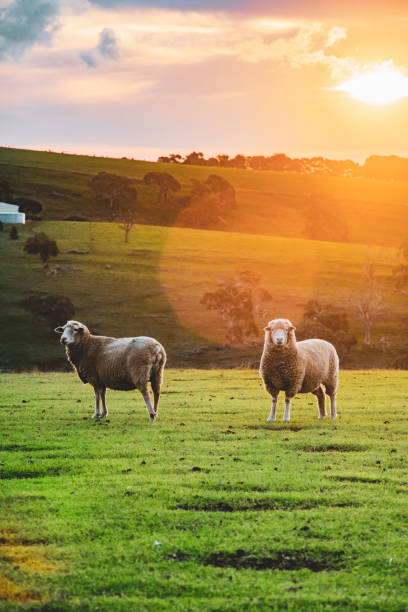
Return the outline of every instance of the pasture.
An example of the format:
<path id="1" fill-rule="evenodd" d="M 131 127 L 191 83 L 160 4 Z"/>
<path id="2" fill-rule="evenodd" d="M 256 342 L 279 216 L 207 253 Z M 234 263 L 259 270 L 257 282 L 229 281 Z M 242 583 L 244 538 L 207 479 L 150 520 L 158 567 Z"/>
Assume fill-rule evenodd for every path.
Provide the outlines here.
<path id="1" fill-rule="evenodd" d="M 337 421 L 318 420 L 314 397 L 308 394 L 294 399 L 291 423 L 266 424 L 270 401 L 255 370 L 167 370 L 158 421 L 150 424 L 138 393 L 108 392 L 109 420 L 92 421 L 93 399 L 91 387 L 82 385 L 73 373 L 3 374 L 0 380 L 0 610 L 105 610 L 239 611 L 244 610 L 369 610 L 400 611 L 408 609 L 407 562 L 407 507 L 408 475 L 406 457 L 408 373 L 399 371 L 341 371 Z M 283 417 L 283 398 L 279 398 L 278 419 Z"/>
<path id="2" fill-rule="evenodd" d="M 262 350 L 264 323 L 273 318 L 283 316 L 290 318 L 297 326 L 301 323 L 305 306 L 310 299 L 338 306 L 347 310 L 351 332 L 360 340 L 364 332 L 355 307 L 355 296 L 365 291 L 364 267 L 368 257 L 375 263 L 376 276 L 384 294 L 385 309 L 373 327 L 373 343 L 385 336 L 397 347 L 401 344 L 406 312 L 406 297 L 395 292 L 392 270 L 399 262 L 397 249 L 356 244 L 334 243 L 268 236 L 140 225 L 134 225 L 127 245 L 117 223 L 82 223 L 53 221 L 19 227 L 20 240 L 10 241 L 6 232 L 0 233 L 0 327 L 3 341 L 0 345 L 0 368 L 7 370 L 25 370 L 35 367 L 47 370 L 55 370 L 65 366 L 65 358 L 47 322 L 22 308 L 21 301 L 33 295 L 61 295 L 70 297 L 75 308 L 75 318 L 87 324 L 94 333 L 117 336 L 148 335 L 155 337 L 164 344 L 169 355 L 169 366 L 224 367 L 250 364 L 258 358 Z M 249 270 L 259 275 L 261 287 L 271 296 L 260 304 L 257 322 L 259 330 L 259 346 L 220 350 L 225 340 L 226 324 L 218 313 L 207 310 L 200 300 L 205 293 L 216 289 L 218 281 L 230 279 L 237 270 Z M 56 241 L 62 252 L 50 261 L 50 268 L 63 266 L 56 276 L 47 274 L 39 258 L 23 252 L 23 245 L 29 235 L 42 230 Z M 398 356 L 395 350 L 382 351 L 359 343 L 351 351 L 348 367 L 393 367 Z M 85 255 L 74 254 L 73 250 L 85 250 Z"/>

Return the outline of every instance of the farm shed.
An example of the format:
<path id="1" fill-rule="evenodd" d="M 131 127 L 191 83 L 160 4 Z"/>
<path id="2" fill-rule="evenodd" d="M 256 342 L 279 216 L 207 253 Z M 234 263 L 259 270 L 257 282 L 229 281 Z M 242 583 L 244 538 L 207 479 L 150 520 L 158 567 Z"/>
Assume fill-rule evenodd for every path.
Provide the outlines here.
<path id="1" fill-rule="evenodd" d="M 25 213 L 19 212 L 19 207 L 16 205 L 0 202 L 0 220 L 4 223 L 21 224 L 25 224 Z"/>

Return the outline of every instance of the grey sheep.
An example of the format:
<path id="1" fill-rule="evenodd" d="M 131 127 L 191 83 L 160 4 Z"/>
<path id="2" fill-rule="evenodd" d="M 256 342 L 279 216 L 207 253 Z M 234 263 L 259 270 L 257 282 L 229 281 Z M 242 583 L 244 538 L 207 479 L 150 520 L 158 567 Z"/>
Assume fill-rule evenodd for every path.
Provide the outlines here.
<path id="1" fill-rule="evenodd" d="M 272 406 L 267 422 L 276 421 L 276 407 L 279 391 L 285 391 L 285 409 L 283 421 L 290 421 L 290 406 L 292 398 L 298 393 L 306 393 L 310 392 L 317 396 L 319 413 L 319 418 L 324 418 L 326 414 L 325 401 L 325 391 L 329 395 L 331 403 L 331 418 L 336 419 L 336 396 L 338 384 L 339 360 L 336 350 L 333 345 L 326 341 L 318 339 L 310 339 L 297 342 L 295 335 L 295 328 L 288 319 L 276 319 L 269 322 L 265 328 L 265 342 L 259 370 L 264 383 L 265 389 L 272 395 Z"/>
<path id="2" fill-rule="evenodd" d="M 137 389 L 142 393 L 149 416 L 153 421 L 157 416 L 164 367 L 166 362 L 166 354 L 162 345 L 155 339 L 143 336 L 131 338 L 120 338 L 92 335 L 87 327 L 78 321 L 69 320 L 64 326 L 57 327 L 55 331 L 62 334 L 60 341 L 65 347 L 68 360 L 71 364 L 83 383 L 89 383 L 93 386 L 95 394 L 95 411 L 92 418 L 106 417 L 108 413 L 105 398 L 106 388 L 117 390 L 130 390 Z M 153 391 L 154 403 L 152 407 L 148 385 L 149 380 Z M 102 403 L 102 412 L 100 412 L 100 399 Z"/>

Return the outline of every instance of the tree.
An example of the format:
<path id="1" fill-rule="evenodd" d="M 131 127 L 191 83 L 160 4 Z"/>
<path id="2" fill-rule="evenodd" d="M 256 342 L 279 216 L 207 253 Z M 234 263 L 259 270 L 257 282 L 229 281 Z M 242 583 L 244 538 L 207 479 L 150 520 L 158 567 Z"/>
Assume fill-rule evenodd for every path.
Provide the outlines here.
<path id="1" fill-rule="evenodd" d="M 320 338 L 332 343 L 339 354 L 341 360 L 347 359 L 351 347 L 357 343 L 356 338 L 349 332 L 349 323 L 346 309 L 328 304 L 324 304 L 315 300 L 310 300 L 305 306 L 302 323 L 298 326 L 296 334 L 299 340 L 311 338 Z"/>
<path id="2" fill-rule="evenodd" d="M 136 197 L 134 191 L 131 186 L 131 180 L 127 177 L 105 172 L 100 172 L 89 181 L 89 185 L 94 192 L 99 196 L 108 199 L 111 213 L 111 217 L 113 220 L 118 197 L 119 198 L 123 198 L 128 200 Z"/>
<path id="3" fill-rule="evenodd" d="M 123 210 L 123 208 L 120 213 L 120 217 L 121 223 L 118 228 L 122 229 L 125 233 L 124 234 L 124 239 L 125 243 L 129 243 L 129 235 L 131 231 L 133 226 L 137 221 L 135 212 L 130 209 Z"/>
<path id="4" fill-rule="evenodd" d="M 9 238 L 12 240 L 17 240 L 19 236 L 17 228 L 14 226 L 12 226 L 9 230 Z"/>
<path id="5" fill-rule="evenodd" d="M 183 164 L 192 165 L 205 165 L 205 160 L 204 156 L 202 152 L 197 152 L 193 151 L 193 152 L 189 154 L 184 157 Z"/>
<path id="6" fill-rule="evenodd" d="M 38 220 L 38 216 L 41 212 L 43 207 L 39 201 L 28 198 L 17 198 L 15 203 L 19 205 L 19 212 L 25 213 L 27 219 L 31 219 Z"/>
<path id="7" fill-rule="evenodd" d="M 169 201 L 171 192 L 174 193 L 180 190 L 181 186 L 179 182 L 171 175 L 169 173 L 159 172 L 150 172 L 145 175 L 143 180 L 146 185 L 156 184 L 159 188 L 158 204 L 167 204 Z"/>
<path id="8" fill-rule="evenodd" d="M 26 310 L 36 315 L 41 319 L 46 321 L 52 331 L 56 327 L 63 324 L 74 317 L 75 313 L 75 308 L 71 301 L 68 297 L 57 295 L 47 295 L 43 296 L 36 294 L 32 294 L 21 302 L 22 307 Z"/>
<path id="9" fill-rule="evenodd" d="M 232 278 L 226 281 L 219 281 L 215 291 L 205 293 L 200 301 L 208 310 L 212 310 L 218 312 L 227 325 L 226 340 L 228 344 L 241 344 L 257 337 L 258 331 L 255 319 L 256 312 L 254 306 L 256 299 L 256 293 L 260 279 L 258 275 L 250 271 L 238 271 Z M 268 299 L 269 293 L 263 295 Z"/>
<path id="10" fill-rule="evenodd" d="M 403 263 L 400 264 L 393 269 L 394 280 L 397 291 L 404 294 L 408 293 L 408 240 L 400 246 L 399 253 Z"/>
<path id="11" fill-rule="evenodd" d="M 170 163 L 177 164 L 181 163 L 183 158 L 180 154 L 175 154 L 173 153 L 168 156 L 161 156 L 156 160 L 160 163 Z"/>
<path id="12" fill-rule="evenodd" d="M 223 204 L 232 208 L 236 207 L 235 189 L 226 179 L 218 175 L 212 174 L 206 180 L 204 184 L 209 188 L 209 190 L 218 195 Z"/>
<path id="13" fill-rule="evenodd" d="M 374 263 L 371 261 L 367 261 L 363 278 L 366 285 L 365 291 L 355 299 L 355 302 L 360 320 L 362 322 L 364 330 L 364 344 L 371 345 L 371 333 L 373 325 L 375 321 L 384 309 L 384 299 L 380 292 L 378 282 L 374 274 Z"/>
<path id="14" fill-rule="evenodd" d="M 59 253 L 59 249 L 55 241 L 49 238 L 45 233 L 41 232 L 33 235 L 26 240 L 23 250 L 29 254 L 35 255 L 39 254 L 42 261 L 45 265 L 45 267 L 48 267 L 48 259 L 52 256 L 56 257 Z"/>

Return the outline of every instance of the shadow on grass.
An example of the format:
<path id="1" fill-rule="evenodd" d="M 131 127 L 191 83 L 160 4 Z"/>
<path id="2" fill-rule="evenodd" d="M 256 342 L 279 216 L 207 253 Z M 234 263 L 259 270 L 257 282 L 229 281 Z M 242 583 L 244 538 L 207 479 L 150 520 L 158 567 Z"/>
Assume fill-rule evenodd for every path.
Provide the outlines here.
<path id="1" fill-rule="evenodd" d="M 322 549 L 271 551 L 267 556 L 258 554 L 254 552 L 249 552 L 242 549 L 239 549 L 233 552 L 222 551 L 211 554 L 207 556 L 197 556 L 179 551 L 173 554 L 170 558 L 176 561 L 195 561 L 204 565 L 211 565 L 217 567 L 231 567 L 237 569 L 250 569 L 259 571 L 266 570 L 280 570 L 293 571 L 307 569 L 314 572 L 329 571 L 335 571 L 346 567 L 346 558 L 344 550 L 332 551 Z"/>
<path id="2" fill-rule="evenodd" d="M 13 444 L 0 444 L 0 451 L 10 451 L 33 452 L 42 451 L 55 450 L 59 447 L 51 446 L 32 446 Z"/>
<path id="3" fill-rule="evenodd" d="M 61 467 L 48 467 L 42 470 L 18 469 L 8 468 L 4 468 L 0 470 L 0 480 L 23 479 L 31 479 L 42 478 L 50 476 L 58 476 L 62 473 L 69 471 L 65 468 Z"/>
<path id="4" fill-rule="evenodd" d="M 243 429 L 256 430 L 263 430 L 279 432 L 282 431 L 291 431 L 296 432 L 301 431 L 310 430 L 314 429 L 314 425 L 309 424 L 303 425 L 287 423 L 271 423 L 265 422 L 255 425 L 245 425 Z"/>
<path id="5" fill-rule="evenodd" d="M 309 510 L 318 507 L 327 507 L 331 508 L 338 507 L 355 507 L 361 505 L 353 502 L 343 502 L 335 501 L 331 502 L 326 499 L 291 500 L 267 498 L 261 499 L 230 499 L 225 500 L 219 499 L 195 498 L 193 500 L 178 504 L 174 509 L 180 510 L 214 512 L 237 512 L 260 511 L 278 511 Z"/>
<path id="6" fill-rule="evenodd" d="M 296 446 L 295 450 L 306 452 L 320 453 L 329 452 L 338 452 L 342 453 L 351 452 L 363 452 L 367 450 L 367 448 L 363 446 L 349 443 L 341 443 L 337 444 L 317 445 L 306 445 Z"/>

